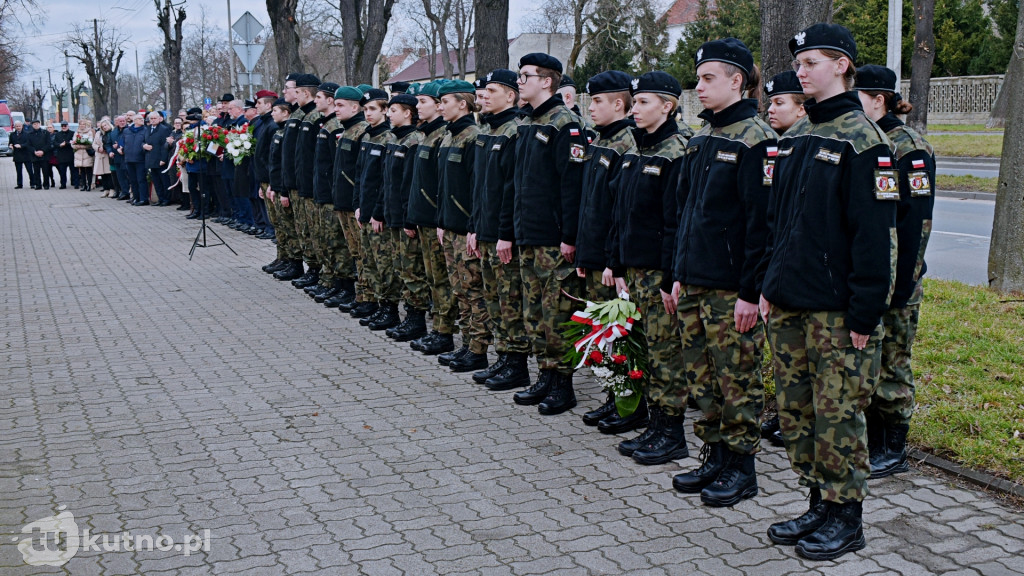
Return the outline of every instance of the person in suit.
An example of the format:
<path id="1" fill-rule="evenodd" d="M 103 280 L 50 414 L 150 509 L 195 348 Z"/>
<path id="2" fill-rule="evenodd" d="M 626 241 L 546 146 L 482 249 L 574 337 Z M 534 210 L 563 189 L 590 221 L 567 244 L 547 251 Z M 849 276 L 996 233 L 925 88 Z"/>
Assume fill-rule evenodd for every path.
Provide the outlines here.
<path id="1" fill-rule="evenodd" d="M 171 134 L 171 129 L 164 121 L 162 114 L 154 111 L 148 114 L 148 125 L 145 130 L 142 148 L 145 153 L 144 165 L 153 183 L 158 200 L 157 206 L 165 206 L 169 205 L 168 182 L 167 174 L 163 172 L 167 163 L 167 153 L 166 140 Z"/>
<path id="2" fill-rule="evenodd" d="M 74 161 L 75 152 L 72 145 L 74 133 L 70 131 L 68 122 L 64 121 L 61 124 L 61 129 L 54 134 L 54 152 L 56 156 L 57 164 L 57 169 L 60 179 L 60 189 L 66 189 L 67 184 L 68 174 Z"/>
<path id="3" fill-rule="evenodd" d="M 46 131 L 42 129 L 39 120 L 33 120 L 32 125 L 33 130 L 29 135 L 29 146 L 32 156 L 32 178 L 33 188 L 37 190 L 42 189 L 49 189 L 49 183 L 43 179 L 44 169 L 48 169 L 48 157 L 52 149 L 50 136 Z"/>
<path id="4" fill-rule="evenodd" d="M 23 189 L 23 175 L 22 170 L 24 167 L 29 176 L 30 186 L 34 188 L 35 184 L 34 173 L 32 167 L 32 162 L 34 155 L 29 142 L 30 129 L 26 128 L 24 123 L 19 121 L 15 123 L 15 129 L 10 133 L 9 140 L 10 146 L 13 151 L 13 159 L 16 167 L 17 181 L 16 189 Z"/>

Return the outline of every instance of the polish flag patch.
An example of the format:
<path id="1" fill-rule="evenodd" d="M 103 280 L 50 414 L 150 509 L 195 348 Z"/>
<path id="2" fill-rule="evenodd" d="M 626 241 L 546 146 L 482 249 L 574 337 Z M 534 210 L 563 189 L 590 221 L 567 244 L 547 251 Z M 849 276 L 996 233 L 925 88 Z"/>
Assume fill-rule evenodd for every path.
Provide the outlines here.
<path id="1" fill-rule="evenodd" d="M 772 158 L 777 157 L 778 153 L 778 148 L 773 146 L 774 147 L 768 147 L 767 150 L 767 157 Z"/>
<path id="2" fill-rule="evenodd" d="M 925 166 L 925 162 L 922 160 L 913 160 L 912 163 L 912 168 L 915 169 L 923 169 Z"/>
<path id="3" fill-rule="evenodd" d="M 878 157 L 878 166 L 881 167 L 891 167 L 891 159 L 888 157 Z"/>
<path id="4" fill-rule="evenodd" d="M 570 128 L 570 135 L 573 136 L 578 136 L 581 134 L 580 133 L 579 129 L 575 128 Z"/>

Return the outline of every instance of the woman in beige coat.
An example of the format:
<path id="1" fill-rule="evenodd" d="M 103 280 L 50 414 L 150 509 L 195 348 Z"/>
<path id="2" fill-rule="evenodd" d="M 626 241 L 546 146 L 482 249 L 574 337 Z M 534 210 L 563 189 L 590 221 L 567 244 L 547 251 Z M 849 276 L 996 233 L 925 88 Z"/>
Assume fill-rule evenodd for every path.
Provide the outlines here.
<path id="1" fill-rule="evenodd" d="M 75 152 L 74 159 L 74 165 L 75 169 L 79 170 L 80 182 L 84 191 L 89 191 L 92 187 L 92 172 L 94 164 L 94 157 L 95 151 L 93 147 L 94 134 L 91 128 L 91 121 L 82 119 L 72 140 Z"/>
<path id="2" fill-rule="evenodd" d="M 96 178 L 97 186 L 101 186 L 105 193 L 100 197 L 109 197 L 113 190 L 111 179 L 111 172 L 109 158 L 104 143 L 105 136 L 112 130 L 112 125 L 109 119 L 105 117 L 98 122 L 98 127 L 93 136 L 93 148 L 95 151 L 93 173 Z"/>

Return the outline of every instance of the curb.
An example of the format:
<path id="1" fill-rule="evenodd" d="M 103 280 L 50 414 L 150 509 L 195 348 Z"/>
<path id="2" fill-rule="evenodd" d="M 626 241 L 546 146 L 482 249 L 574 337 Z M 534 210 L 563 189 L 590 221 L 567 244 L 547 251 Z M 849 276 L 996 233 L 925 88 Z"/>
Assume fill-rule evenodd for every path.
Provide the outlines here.
<path id="1" fill-rule="evenodd" d="M 1024 499 L 1024 485 L 1014 483 L 1004 479 L 998 478 L 992 475 L 963 467 L 951 461 L 912 448 L 908 453 L 908 457 L 937 468 L 956 477 L 961 478 L 981 488 Z"/>
<path id="2" fill-rule="evenodd" d="M 989 201 L 994 202 L 997 196 L 995 193 L 949 190 L 936 190 L 935 195 L 938 197 L 958 199 L 963 199 Z"/>

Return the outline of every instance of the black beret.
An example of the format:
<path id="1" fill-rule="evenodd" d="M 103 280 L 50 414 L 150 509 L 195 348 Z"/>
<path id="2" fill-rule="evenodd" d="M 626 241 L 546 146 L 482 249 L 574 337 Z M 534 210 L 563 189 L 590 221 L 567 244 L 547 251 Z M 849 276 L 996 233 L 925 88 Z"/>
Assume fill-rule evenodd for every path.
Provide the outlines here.
<path id="1" fill-rule="evenodd" d="M 339 84 L 332 82 L 323 82 L 318 86 L 317 91 L 320 92 L 324 92 L 327 94 L 333 99 L 334 95 L 336 91 L 340 86 Z"/>
<path id="2" fill-rule="evenodd" d="M 191 107 L 193 108 L 189 108 L 186 112 L 188 115 L 199 114 L 201 115 L 203 111 L 201 108 L 197 107 Z"/>
<path id="3" fill-rule="evenodd" d="M 884 66 L 872 65 L 866 65 L 856 69 L 855 89 L 862 91 L 875 91 L 898 92 L 896 75 L 894 71 Z"/>
<path id="4" fill-rule="evenodd" d="M 706 42 L 699 48 L 695 55 L 695 64 L 698 68 L 702 63 L 715 61 L 733 65 L 741 69 L 749 77 L 753 69 L 754 61 L 752 53 L 741 40 L 732 37 Z"/>
<path id="5" fill-rule="evenodd" d="M 559 73 L 563 71 L 562 63 L 554 57 L 545 53 L 529 53 L 522 57 L 519 62 L 518 67 L 521 68 L 527 65 L 532 65 L 548 69 L 554 70 Z"/>
<path id="6" fill-rule="evenodd" d="M 794 56 L 803 51 L 818 49 L 829 49 L 839 51 L 849 57 L 851 61 L 856 61 L 857 53 L 856 43 L 852 34 L 847 28 L 837 24 L 817 23 L 798 33 L 789 41 L 788 46 L 790 51 Z"/>
<path id="7" fill-rule="evenodd" d="M 399 81 L 392 84 L 391 87 L 392 94 L 403 94 L 407 92 L 411 83 Z"/>
<path id="8" fill-rule="evenodd" d="M 199 113 L 190 113 L 186 115 L 185 120 L 189 122 L 198 122 L 202 120 L 202 115 Z"/>
<path id="9" fill-rule="evenodd" d="M 321 84 L 320 80 L 316 75 L 310 74 L 295 74 L 292 78 L 295 82 L 297 87 L 307 87 L 316 88 Z"/>
<path id="10" fill-rule="evenodd" d="M 302 73 L 292 72 L 294 73 L 290 73 L 285 77 L 285 81 L 295 81 L 297 76 L 298 76 Z"/>
<path id="11" fill-rule="evenodd" d="M 652 93 L 665 94 L 678 98 L 682 92 L 682 88 L 679 82 L 672 76 L 662 71 L 652 71 L 644 74 L 639 77 L 632 80 L 631 85 L 631 94 L 644 93 Z"/>
<path id="12" fill-rule="evenodd" d="M 602 72 L 591 77 L 586 84 L 586 93 L 593 95 L 612 92 L 630 91 L 631 87 L 631 83 L 633 79 L 631 75 L 625 72 L 614 70 Z"/>
<path id="13" fill-rule="evenodd" d="M 235 100 L 235 96 L 231 93 L 224 93 L 220 99 L 221 102 L 228 102 L 233 101 Z"/>
<path id="14" fill-rule="evenodd" d="M 278 98 L 273 104 L 274 108 L 279 106 L 287 108 L 290 108 L 290 104 L 283 98 Z"/>
<path id="15" fill-rule="evenodd" d="M 394 94 L 391 98 L 389 105 L 394 104 L 401 104 L 412 107 L 414 110 L 417 105 L 418 101 L 416 97 L 408 94 Z"/>
<path id="16" fill-rule="evenodd" d="M 576 88 L 576 85 L 571 77 L 567 74 L 563 74 L 560 83 L 559 88 L 566 87 L 571 87 Z"/>
<path id="17" fill-rule="evenodd" d="M 484 90 L 486 83 L 483 78 L 477 78 L 472 83 L 476 91 Z"/>
<path id="18" fill-rule="evenodd" d="M 484 79 L 485 84 L 495 83 L 503 85 L 512 89 L 518 92 L 519 88 L 517 81 L 518 75 L 513 71 L 506 69 L 495 69 L 487 74 Z"/>
<path id="19" fill-rule="evenodd" d="M 379 100 L 388 101 L 388 94 L 383 90 L 372 88 L 365 92 L 359 102 L 364 106 L 371 101 Z"/>
<path id="20" fill-rule="evenodd" d="M 770 80 L 765 83 L 765 93 L 769 98 L 781 94 L 803 94 L 803 90 L 795 71 L 789 70 L 776 75 Z"/>
<path id="21" fill-rule="evenodd" d="M 248 109 L 249 108 L 255 108 L 255 101 L 246 99 L 245 101 L 244 99 L 244 108 Z"/>

